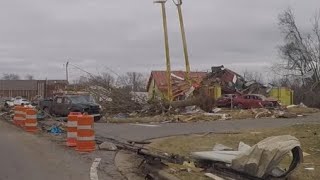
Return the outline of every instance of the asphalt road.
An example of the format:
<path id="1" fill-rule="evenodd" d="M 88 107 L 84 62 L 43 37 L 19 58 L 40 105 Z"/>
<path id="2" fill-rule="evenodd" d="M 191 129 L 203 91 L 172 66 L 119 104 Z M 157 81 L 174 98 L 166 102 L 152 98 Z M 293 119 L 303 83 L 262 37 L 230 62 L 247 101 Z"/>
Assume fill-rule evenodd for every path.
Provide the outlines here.
<path id="1" fill-rule="evenodd" d="M 95 126 L 96 133 L 100 136 L 107 136 L 121 139 L 134 140 L 143 140 L 176 135 L 191 134 L 213 132 L 219 133 L 220 132 L 228 132 L 254 129 L 269 128 L 284 127 L 292 125 L 299 123 L 320 123 L 320 114 L 312 114 L 314 115 L 299 118 L 275 119 L 270 118 L 262 119 L 248 119 L 242 120 L 220 121 L 206 122 L 184 123 L 173 123 L 148 125 L 140 124 L 116 124 L 96 123 Z"/>
<path id="2" fill-rule="evenodd" d="M 89 154 L 80 154 L 73 150 L 42 136 L 29 134 L 6 122 L 0 120 L 0 180 L 86 180 L 90 179 L 90 169 L 95 158 L 101 158 L 101 162 L 98 166 L 98 172 L 99 180 L 110 179 L 124 179 L 117 170 L 114 165 L 113 159 L 115 154 L 114 152 L 97 151 Z M 252 129 L 283 127 L 299 123 L 320 123 L 320 114 L 315 114 L 304 118 L 286 119 L 255 119 L 224 121 L 186 123 L 148 124 L 115 124 L 95 123 L 96 134 L 100 136 L 131 140 L 143 140 L 161 137 L 186 134 L 213 132 L 228 132 Z"/>
<path id="3" fill-rule="evenodd" d="M 81 154 L 64 146 L 60 145 L 45 138 L 30 134 L 4 121 L 0 121 L 0 180 L 90 180 L 90 170 L 94 159 L 99 156 L 103 158 L 98 168 L 98 175 L 99 179 L 122 179 L 112 165 L 110 168 L 108 163 L 113 163 L 113 158 L 114 154 L 108 154 L 111 156 L 108 156 L 102 152 L 98 152 L 90 154 Z"/>

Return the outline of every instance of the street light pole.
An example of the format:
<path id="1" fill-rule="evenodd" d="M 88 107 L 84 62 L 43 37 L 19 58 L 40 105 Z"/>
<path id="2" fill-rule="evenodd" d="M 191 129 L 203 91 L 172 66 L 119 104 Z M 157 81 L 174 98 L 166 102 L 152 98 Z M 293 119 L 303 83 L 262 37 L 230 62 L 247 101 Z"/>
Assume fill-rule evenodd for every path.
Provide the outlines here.
<path id="1" fill-rule="evenodd" d="M 69 78 L 68 69 L 69 62 L 66 62 L 66 81 L 69 82 Z"/>
<path id="2" fill-rule="evenodd" d="M 161 5 L 161 9 L 163 21 L 164 39 L 165 48 L 166 62 L 166 68 L 167 68 L 166 72 L 168 87 L 168 100 L 171 101 L 172 101 L 172 92 L 171 75 L 171 69 L 170 56 L 169 45 L 168 38 L 167 21 L 166 13 L 165 4 L 167 0 L 157 0 L 153 2 L 156 3 L 160 3 Z"/>
<path id="3" fill-rule="evenodd" d="M 188 52 L 186 37 L 184 26 L 184 24 L 182 12 L 181 6 L 182 4 L 182 0 L 172 0 L 177 7 L 179 19 L 181 32 L 183 47 L 185 60 L 186 72 L 186 78 L 190 83 L 190 66 Z"/>

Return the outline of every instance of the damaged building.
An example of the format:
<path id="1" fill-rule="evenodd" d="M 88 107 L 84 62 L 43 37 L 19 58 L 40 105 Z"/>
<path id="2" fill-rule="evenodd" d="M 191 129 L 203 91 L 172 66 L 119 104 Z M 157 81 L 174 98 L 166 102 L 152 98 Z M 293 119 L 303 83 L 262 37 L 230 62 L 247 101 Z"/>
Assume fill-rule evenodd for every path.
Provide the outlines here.
<path id="1" fill-rule="evenodd" d="M 15 97 L 20 96 L 29 99 L 31 99 L 36 96 L 49 97 L 53 95 L 54 93 L 65 89 L 68 84 L 69 83 L 65 80 L 0 80 L 0 96 L 3 97 Z"/>
<path id="2" fill-rule="evenodd" d="M 186 71 L 172 71 L 171 73 L 172 93 L 174 101 L 180 100 L 184 100 L 191 96 L 197 96 L 200 92 L 202 96 L 206 96 L 214 100 L 218 98 L 223 94 L 235 94 L 239 95 L 248 94 L 260 94 L 268 97 L 270 96 L 280 101 L 284 104 L 288 105 L 293 104 L 293 91 L 287 88 L 283 87 L 274 87 L 270 85 L 266 85 L 259 83 L 255 81 L 247 81 L 244 77 L 237 73 L 223 66 L 215 66 L 211 68 L 211 72 L 190 72 L 190 80 L 186 80 Z M 147 88 L 148 94 L 149 99 L 168 99 L 168 84 L 166 71 L 152 71 L 149 80 Z"/>
<path id="3" fill-rule="evenodd" d="M 168 94 L 168 87 L 167 76 L 166 71 L 152 71 L 149 79 L 147 87 L 148 95 L 149 99 L 158 98 L 167 98 Z M 183 94 L 183 92 L 184 92 L 190 89 L 190 83 L 186 81 L 185 76 L 186 78 L 186 72 L 184 71 L 172 71 L 171 74 L 171 78 L 173 94 L 173 99 L 179 99 L 177 98 Z M 207 72 L 190 72 L 190 79 L 192 83 L 192 86 L 198 86 L 200 85 L 202 80 L 207 76 Z"/>

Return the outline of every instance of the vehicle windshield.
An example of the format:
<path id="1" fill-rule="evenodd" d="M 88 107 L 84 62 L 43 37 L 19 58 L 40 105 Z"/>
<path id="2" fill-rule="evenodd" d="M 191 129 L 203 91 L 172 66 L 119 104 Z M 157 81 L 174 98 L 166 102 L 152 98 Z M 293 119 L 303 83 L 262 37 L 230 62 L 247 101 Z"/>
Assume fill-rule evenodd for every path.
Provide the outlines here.
<path id="1" fill-rule="evenodd" d="M 69 96 L 70 100 L 74 103 L 94 103 L 94 101 L 93 97 L 89 95 L 84 95 L 86 96 L 80 95 L 82 96 Z"/>
<path id="2" fill-rule="evenodd" d="M 255 95 L 258 97 L 262 100 L 265 100 L 267 98 L 265 96 L 261 95 Z"/>
<path id="3" fill-rule="evenodd" d="M 83 96 L 88 102 L 95 103 L 95 102 L 94 98 L 90 95 L 86 95 L 84 96 Z"/>

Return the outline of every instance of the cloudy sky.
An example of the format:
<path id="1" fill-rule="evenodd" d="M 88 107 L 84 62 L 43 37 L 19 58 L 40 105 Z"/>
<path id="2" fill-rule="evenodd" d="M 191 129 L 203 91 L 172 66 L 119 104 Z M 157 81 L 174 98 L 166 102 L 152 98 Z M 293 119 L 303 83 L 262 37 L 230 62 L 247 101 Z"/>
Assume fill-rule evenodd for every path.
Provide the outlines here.
<path id="1" fill-rule="evenodd" d="M 0 0 L 0 73 L 17 73 L 21 75 L 31 74 L 40 79 L 55 79 L 64 78 L 64 65 L 67 61 L 81 67 L 90 72 L 97 73 L 112 70 L 120 74 L 129 71 L 138 71 L 147 73 L 152 70 L 165 69 L 161 12 L 159 5 L 153 4 L 151 0 L 27 0 Z M 312 15 L 320 6 L 320 0 L 228 0 L 184 0 L 183 10 L 192 70 L 208 70 L 211 66 L 222 64 L 237 71 L 250 70 L 265 72 L 269 65 L 279 60 L 276 48 L 282 42 L 277 23 L 277 15 L 288 7 L 294 9 L 299 26 L 307 31 Z M 184 61 L 176 8 L 171 1 L 167 1 L 167 7 L 172 69 L 184 69 Z M 70 74 L 72 80 L 84 73 L 70 66 Z"/>

